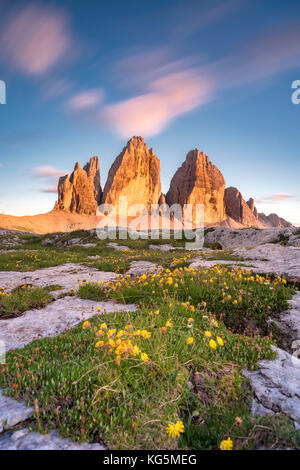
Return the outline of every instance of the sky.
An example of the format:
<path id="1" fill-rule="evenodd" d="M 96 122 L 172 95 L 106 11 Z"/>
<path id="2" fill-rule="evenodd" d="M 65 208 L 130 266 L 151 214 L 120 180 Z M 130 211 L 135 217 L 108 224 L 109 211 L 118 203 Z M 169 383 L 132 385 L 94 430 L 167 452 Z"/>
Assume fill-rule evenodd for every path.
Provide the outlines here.
<path id="1" fill-rule="evenodd" d="M 133 135 L 142 135 L 161 161 L 162 191 L 167 192 L 171 178 L 190 150 L 196 148 L 206 153 L 223 174 L 227 185 L 238 187 L 246 200 L 253 196 L 259 212 L 275 213 L 300 226 L 300 106 L 292 102 L 293 82 L 300 79 L 300 0 L 202 0 L 120 0 L 102 0 L 26 1 L 0 0 L 0 80 L 6 84 L 6 104 L 0 104 L 0 214 L 27 215 L 47 212 L 54 207 L 58 177 L 72 171 L 76 160 L 83 165 L 94 155 L 99 155 L 102 186 L 115 158 Z"/>

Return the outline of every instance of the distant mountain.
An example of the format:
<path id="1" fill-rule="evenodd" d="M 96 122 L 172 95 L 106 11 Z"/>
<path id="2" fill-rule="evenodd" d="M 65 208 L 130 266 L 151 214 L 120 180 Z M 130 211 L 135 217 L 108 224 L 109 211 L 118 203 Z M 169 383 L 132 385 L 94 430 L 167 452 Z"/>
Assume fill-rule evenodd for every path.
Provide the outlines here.
<path id="1" fill-rule="evenodd" d="M 280 227 L 289 227 L 293 225 L 275 214 L 266 215 L 258 212 L 252 198 L 246 202 L 238 189 L 233 187 L 226 188 L 224 177 L 218 168 L 212 164 L 208 156 L 197 149 L 192 150 L 187 154 L 186 159 L 171 179 L 170 187 L 166 195 L 161 194 L 160 169 L 160 162 L 153 150 L 148 148 L 143 138 L 136 136 L 130 139 L 110 168 L 103 192 L 100 183 L 100 170 L 99 159 L 94 155 L 82 169 L 78 161 L 70 176 L 66 175 L 60 178 L 58 184 L 58 199 L 53 210 L 48 213 L 35 216 L 19 217 L 0 215 L 0 227 L 33 231 L 40 233 L 74 230 L 80 228 L 91 228 L 95 227 L 100 218 L 96 216 L 99 203 L 111 204 L 121 211 L 118 206 L 119 196 L 127 196 L 128 206 L 135 204 L 143 204 L 149 209 L 152 204 L 178 204 L 182 207 L 186 204 L 204 204 L 205 226 L 222 226 L 234 228 L 255 227 L 259 228 Z"/>

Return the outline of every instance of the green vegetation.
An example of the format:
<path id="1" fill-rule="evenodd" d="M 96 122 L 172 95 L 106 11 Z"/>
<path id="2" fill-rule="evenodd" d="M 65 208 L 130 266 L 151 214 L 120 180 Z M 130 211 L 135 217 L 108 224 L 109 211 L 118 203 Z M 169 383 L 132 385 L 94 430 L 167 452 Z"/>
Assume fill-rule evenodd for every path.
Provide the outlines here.
<path id="1" fill-rule="evenodd" d="M 210 252 L 201 254 L 202 257 L 207 260 L 226 261 L 233 261 L 237 262 L 246 260 L 242 257 L 241 257 L 234 255 L 232 250 L 220 250 L 217 247 L 213 253 Z"/>
<path id="2" fill-rule="evenodd" d="M 164 252 L 148 249 L 150 244 L 156 245 L 170 243 L 179 248 L 184 245 L 185 240 L 176 240 L 173 235 L 170 240 L 153 240 L 149 239 L 130 240 L 115 240 L 121 245 L 128 246 L 128 251 L 119 252 L 107 245 L 111 240 L 99 240 L 95 235 L 91 235 L 89 231 L 77 231 L 66 234 L 52 234 L 40 237 L 29 235 L 18 235 L 22 243 L 12 247 L 2 247 L 4 251 L 0 252 L 0 271 L 10 271 L 14 270 L 24 272 L 50 267 L 54 267 L 66 263 L 82 263 L 88 266 L 104 271 L 111 271 L 123 273 L 128 270 L 131 261 L 145 260 L 158 263 L 164 266 L 169 266 L 179 251 Z M 47 240 L 61 244 L 77 238 L 81 238 L 83 244 L 88 243 L 93 243 L 97 245 L 93 247 L 86 247 L 78 245 L 56 246 L 41 245 Z M 193 256 L 197 256 L 198 252 L 193 252 Z"/>
<path id="3" fill-rule="evenodd" d="M 189 377 L 199 370 L 205 380 L 209 374 L 217 376 L 221 367 L 231 367 L 232 363 L 253 368 L 259 359 L 274 357 L 269 339 L 247 337 L 230 333 L 222 323 L 217 327 L 213 318 L 204 316 L 200 312 L 193 312 L 194 321 L 189 320 L 191 313 L 190 307 L 174 302 L 172 306 L 166 304 L 159 309 L 159 313 L 146 309 L 134 313 L 112 314 L 94 318 L 87 324 L 82 325 L 58 337 L 36 341 L 20 351 L 8 353 L 7 364 L 0 379 L 1 387 L 7 388 L 9 394 L 18 399 L 26 399 L 27 403 L 35 404 L 35 422 L 39 430 L 58 427 L 61 435 L 78 440 L 98 441 L 102 438 L 110 447 L 126 449 L 157 448 L 172 448 L 177 444 L 166 435 L 166 426 L 188 413 L 191 392 L 188 386 Z M 130 339 L 150 360 L 144 363 L 141 355 L 121 354 L 120 363 L 116 362 L 116 342 L 118 337 L 122 342 Z M 244 388 L 239 392 L 236 386 L 237 381 L 244 382 L 236 367 L 236 373 L 227 378 L 230 389 L 236 388 L 236 393 L 245 396 Z M 225 346 L 217 345 L 215 350 L 210 345 L 210 338 L 204 334 L 205 330 L 211 332 L 212 339 L 221 338 Z M 107 343 L 110 338 L 114 342 L 107 347 L 94 347 L 100 339 Z M 134 335 L 138 331 L 150 332 L 151 336 L 145 339 L 140 335 Z M 223 432 L 216 432 L 215 444 L 211 448 L 217 447 Z M 100 325 L 106 322 L 109 330 L 117 330 L 110 334 Z M 216 391 L 225 384 L 216 380 Z M 194 344 L 186 344 L 189 337 L 194 337 Z M 226 426 L 233 424 L 226 419 Z"/>
<path id="4" fill-rule="evenodd" d="M 171 296 L 176 300 L 184 302 L 189 301 L 193 306 L 202 307 L 205 311 L 213 312 L 216 317 L 224 322 L 227 327 L 241 333 L 270 334 L 267 320 L 278 313 L 284 311 L 288 305 L 286 301 L 292 296 L 293 289 L 286 285 L 286 281 L 278 277 L 271 281 L 266 277 L 252 274 L 252 272 L 239 268 L 231 269 L 218 266 L 208 269 L 197 270 L 186 268 L 177 268 L 171 272 L 169 269 L 153 274 L 144 274 L 140 279 L 133 279 L 126 277 L 120 278 L 118 283 L 96 284 L 85 283 L 78 292 L 81 298 L 97 300 L 112 299 L 125 303 L 137 303 L 142 306 L 149 305 L 154 307 L 167 300 Z"/>
<path id="5" fill-rule="evenodd" d="M 15 317 L 20 315 L 27 310 L 34 309 L 38 309 L 42 308 L 52 301 L 53 297 L 51 296 L 50 291 L 56 290 L 58 286 L 49 286 L 45 288 L 33 287 L 29 285 L 24 285 L 15 289 L 10 293 L 5 293 L 3 289 L 0 289 L 0 320 Z"/>
<path id="6" fill-rule="evenodd" d="M 83 298 L 104 299 L 110 298 L 126 302 L 139 302 L 138 312 L 97 315 L 90 320 L 57 337 L 35 341 L 21 350 L 8 353 L 6 365 L 0 378 L 0 386 L 7 389 L 9 395 L 35 405 L 34 425 L 39 432 L 58 427 L 61 436 L 92 442 L 104 441 L 111 448 L 128 449 L 175 448 L 178 444 L 181 449 L 217 449 L 224 438 L 232 437 L 234 448 L 247 449 L 260 445 L 299 447 L 299 433 L 294 432 L 289 421 L 282 416 L 253 418 L 248 415 L 251 396 L 247 382 L 241 374 L 241 368 L 256 369 L 258 360 L 274 358 L 275 354 L 271 349 L 272 339 L 263 335 L 268 331 L 266 320 L 284 307 L 293 290 L 279 277 L 272 281 L 244 270 L 216 267 L 198 272 L 192 269 L 175 268 L 172 272 L 168 269 L 160 273 L 144 274 L 138 278 L 120 277 L 117 282 L 104 285 L 83 284 L 79 293 Z M 179 439 L 170 437 L 166 431 L 168 424 L 174 424 L 179 420 L 184 423 L 184 432 Z"/>
<path id="7" fill-rule="evenodd" d="M 120 275 L 115 282 L 92 284 L 84 283 L 77 293 L 81 298 L 99 301 L 112 299 L 124 303 L 137 303 L 138 311 L 96 315 L 92 319 L 56 337 L 37 340 L 22 349 L 8 352 L 5 365 L 1 366 L 0 385 L 9 395 L 34 407 L 33 429 L 42 432 L 57 428 L 62 437 L 70 437 L 76 441 L 103 442 L 111 448 L 122 449 L 218 449 L 222 441 L 231 437 L 234 449 L 273 448 L 300 448 L 300 433 L 295 431 L 291 422 L 283 415 L 251 417 L 249 411 L 252 398 L 248 381 L 242 375 L 242 368 L 256 369 L 258 360 L 275 358 L 271 345 L 281 341 L 280 334 L 268 320 L 287 308 L 287 301 L 295 291 L 284 279 L 255 274 L 239 267 L 231 268 L 218 266 L 208 269 L 192 269 L 187 267 L 196 256 L 209 260 L 244 261 L 229 250 L 220 250 L 218 246 L 208 253 L 180 250 L 165 252 L 148 249 L 149 244 L 169 244 L 170 240 L 117 240 L 118 244 L 128 246 L 129 251 L 119 252 L 106 245 L 110 240 L 100 241 L 88 232 L 79 231 L 60 236 L 60 241 L 66 242 L 79 237 L 85 243 L 96 243 L 96 247 L 66 246 L 57 247 L 40 245 L 47 238 L 54 238 L 55 234 L 46 237 L 22 236 L 22 245 L 0 252 L 0 269 L 24 271 L 67 263 L 82 263 L 97 269 L 122 273 L 127 271 L 131 262 L 141 260 L 154 262 L 164 269 L 135 278 Z M 40 288 L 20 286 L 8 295 L 0 294 L 0 319 L 16 316 L 29 309 L 42 307 L 53 300 L 49 292 L 58 287 Z M 185 428 L 172 438 L 167 432 L 168 425 L 174 425 L 179 420 Z M 173 245 L 180 249 L 184 242 L 171 240 Z"/>

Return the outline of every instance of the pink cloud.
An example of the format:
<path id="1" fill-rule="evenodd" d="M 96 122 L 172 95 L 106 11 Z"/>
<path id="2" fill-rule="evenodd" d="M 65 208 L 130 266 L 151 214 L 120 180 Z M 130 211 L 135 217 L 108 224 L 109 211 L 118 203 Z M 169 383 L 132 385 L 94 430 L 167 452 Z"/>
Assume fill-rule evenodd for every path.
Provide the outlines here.
<path id="1" fill-rule="evenodd" d="M 203 74 L 203 76 L 200 69 L 195 68 L 191 68 L 164 75 L 160 78 L 153 80 L 148 84 L 146 93 L 140 95 L 117 103 L 106 106 L 99 114 L 100 120 L 113 129 L 122 137 L 128 137 L 135 134 L 146 136 L 155 135 L 166 128 L 170 121 L 178 116 L 188 112 L 204 104 L 210 100 L 213 87 L 213 81 Z"/>
<path id="2" fill-rule="evenodd" d="M 32 175 L 38 178 L 42 178 L 57 177 L 61 176 L 67 173 L 67 172 L 62 171 L 54 168 L 55 167 L 49 166 L 38 166 L 40 167 L 36 167 L 32 168 Z"/>
<path id="3" fill-rule="evenodd" d="M 47 187 L 41 190 L 41 192 L 46 193 L 57 193 L 57 186 L 50 186 L 48 187 Z"/>
<path id="4" fill-rule="evenodd" d="M 259 36 L 252 38 L 246 43 L 240 47 L 237 53 L 214 63 L 203 63 L 197 66 L 193 57 L 189 57 L 179 60 L 170 60 L 171 50 L 167 47 L 137 53 L 119 61 L 115 66 L 116 75 L 121 82 L 135 87 L 135 96 L 128 99 L 107 105 L 98 114 L 100 122 L 112 129 L 119 135 L 126 138 L 132 135 L 152 136 L 164 130 L 172 120 L 183 114 L 199 108 L 213 99 L 224 90 L 249 83 L 260 81 L 294 67 L 299 62 L 300 26 L 299 21 L 288 24 L 283 24 L 278 30 L 272 29 Z M 223 11 L 215 10 L 214 15 Z M 233 1 L 231 6 L 237 3 Z"/>
<path id="5" fill-rule="evenodd" d="M 68 91 L 69 91 L 72 86 L 72 82 L 64 78 L 52 78 L 54 79 L 45 80 L 47 81 L 43 84 L 43 88 L 42 95 L 44 100 L 46 101 L 58 98 L 59 97 Z"/>
<path id="6" fill-rule="evenodd" d="M 93 89 L 91 90 L 87 90 L 83 92 L 79 93 L 75 95 L 66 102 L 66 109 L 70 111 L 79 111 L 91 108 L 95 106 L 100 104 L 104 99 L 104 92 L 100 89 Z"/>
<path id="7" fill-rule="evenodd" d="M 50 7 L 45 7 L 31 2 L 30 4 L 13 12 L 13 13 L 7 20 L 0 37 L 1 49 L 0 54 L 3 60 L 7 61 L 14 68 L 28 75 L 38 76 L 46 73 L 61 61 L 70 50 L 72 40 L 69 31 L 69 26 L 67 18 L 63 12 Z"/>
<path id="8" fill-rule="evenodd" d="M 300 41 L 300 21 L 285 23 L 262 34 L 257 36 L 241 47 L 237 53 L 214 65 L 219 72 L 222 82 L 221 86 L 226 87 L 231 87 L 259 81 L 283 72 L 299 65 Z"/>
<path id="9" fill-rule="evenodd" d="M 281 194 L 276 194 L 268 196 L 265 197 L 260 199 L 256 199 L 255 202 L 257 204 L 272 204 L 278 202 L 283 201 L 287 199 L 293 198 L 294 196 L 289 194 L 283 193 L 279 193 Z"/>
<path id="10" fill-rule="evenodd" d="M 62 171 L 55 168 L 51 166 L 40 166 L 36 167 L 31 168 L 31 174 L 36 178 L 42 179 L 49 185 L 45 187 L 40 189 L 41 192 L 46 193 L 56 193 L 57 191 L 57 186 L 58 178 L 68 173 L 67 171 Z"/>

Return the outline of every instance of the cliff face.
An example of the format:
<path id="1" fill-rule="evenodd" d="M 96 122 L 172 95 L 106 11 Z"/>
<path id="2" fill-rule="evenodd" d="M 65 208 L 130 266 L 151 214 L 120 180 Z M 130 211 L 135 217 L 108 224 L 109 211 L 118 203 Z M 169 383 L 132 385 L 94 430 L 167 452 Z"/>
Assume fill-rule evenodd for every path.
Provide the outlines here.
<path id="1" fill-rule="evenodd" d="M 246 203 L 241 193 L 235 187 L 230 187 L 225 189 L 225 208 L 227 216 L 246 227 L 270 228 L 271 227 L 279 228 L 292 227 L 293 225 L 282 218 L 275 214 L 271 214 L 268 216 L 262 213 L 258 213 L 254 203 L 254 199 L 250 198 Z"/>
<path id="2" fill-rule="evenodd" d="M 90 159 L 83 169 L 77 161 L 74 170 L 70 176 L 67 175 L 59 179 L 58 188 L 58 200 L 55 206 L 55 210 L 63 210 L 69 212 L 81 214 L 92 215 L 96 214 L 97 208 L 100 203 L 102 191 L 101 190 L 100 182 L 99 159 L 95 156 Z"/>
<path id="3" fill-rule="evenodd" d="M 211 163 L 207 155 L 197 149 L 188 152 L 185 162 L 182 165 L 175 173 L 171 181 L 169 190 L 166 196 L 166 201 L 170 206 L 177 203 L 182 206 L 185 204 L 204 204 L 204 212 L 205 224 L 212 224 L 221 222 L 225 219 L 224 198 L 225 182 L 223 176 L 216 166 Z"/>
<path id="4" fill-rule="evenodd" d="M 102 203 L 111 204 L 119 210 L 119 196 L 126 196 L 128 207 L 133 204 L 143 204 L 149 209 L 152 204 L 157 204 L 161 195 L 160 168 L 160 163 L 153 150 L 148 148 L 142 137 L 133 137 L 127 144 L 114 162 L 110 169 L 103 193 Z"/>
<path id="5" fill-rule="evenodd" d="M 250 226 L 257 227 L 259 223 L 257 216 L 257 211 L 254 205 L 254 200 L 250 198 L 247 204 L 244 200 L 242 195 L 237 188 L 231 187 L 226 188 L 224 197 L 226 214 L 237 222 L 238 222 L 245 226 L 252 227 Z"/>
<path id="6" fill-rule="evenodd" d="M 186 204 L 204 204 L 204 225 L 235 225 L 240 228 L 245 227 L 274 227 L 285 228 L 293 225 L 275 214 L 266 215 L 257 211 L 253 197 L 246 202 L 238 189 L 233 187 L 225 188 L 224 177 L 217 167 L 211 163 L 207 155 L 197 149 L 190 151 L 182 165 L 175 173 L 171 181 L 169 190 L 166 195 L 161 193 L 160 170 L 160 162 L 153 150 L 148 148 L 142 137 L 132 137 L 111 166 L 103 193 L 100 183 L 99 157 L 92 157 L 83 168 L 77 162 L 71 176 L 67 175 L 59 179 L 58 188 L 58 198 L 54 210 L 60 210 L 74 214 L 95 215 L 100 203 L 112 204 L 120 215 L 124 209 L 119 207 L 119 197 L 127 196 L 127 208 L 134 204 L 143 204 L 149 211 L 151 204 L 169 205 L 178 204 L 182 207 Z M 195 221 L 195 210 L 191 218 Z"/>

